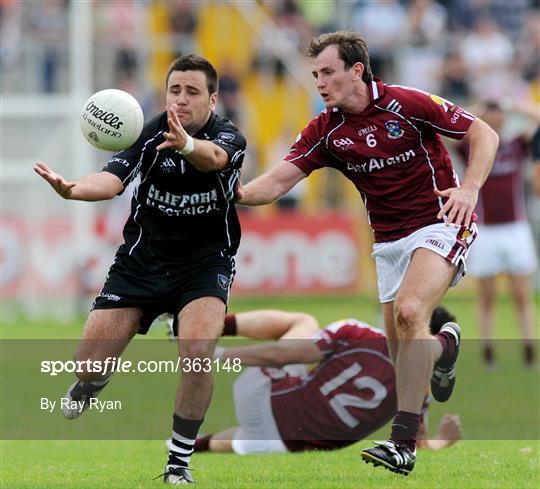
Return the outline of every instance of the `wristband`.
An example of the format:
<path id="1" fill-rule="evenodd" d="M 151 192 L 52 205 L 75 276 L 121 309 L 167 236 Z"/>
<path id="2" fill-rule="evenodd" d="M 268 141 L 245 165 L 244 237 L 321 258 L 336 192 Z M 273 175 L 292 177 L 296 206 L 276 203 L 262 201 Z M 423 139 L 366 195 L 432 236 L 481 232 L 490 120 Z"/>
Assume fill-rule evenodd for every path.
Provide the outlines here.
<path id="1" fill-rule="evenodd" d="M 236 316 L 233 314 L 229 314 L 225 316 L 224 323 L 224 327 L 223 331 L 222 336 L 236 336 L 237 334 L 237 327 Z"/>
<path id="2" fill-rule="evenodd" d="M 193 138 L 189 135 L 188 134 L 185 146 L 180 150 L 180 153 L 185 156 L 186 156 L 192 153 L 194 149 L 194 142 Z"/>

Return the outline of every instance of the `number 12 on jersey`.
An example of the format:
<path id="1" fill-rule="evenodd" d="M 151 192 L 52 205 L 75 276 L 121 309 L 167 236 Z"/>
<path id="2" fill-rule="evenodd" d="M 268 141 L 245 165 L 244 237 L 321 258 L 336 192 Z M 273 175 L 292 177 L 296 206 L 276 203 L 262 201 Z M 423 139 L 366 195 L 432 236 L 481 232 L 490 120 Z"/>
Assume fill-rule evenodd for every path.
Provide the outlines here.
<path id="1" fill-rule="evenodd" d="M 370 399 L 364 399 L 358 396 L 346 393 L 341 393 L 336 395 L 329 400 L 329 404 L 337 415 L 345 424 L 351 428 L 355 428 L 360 422 L 345 408 L 352 407 L 367 409 L 376 409 L 387 396 L 387 389 L 382 383 L 373 377 L 369 376 L 358 376 L 362 369 L 361 365 L 356 362 L 332 379 L 328 381 L 320 387 L 320 391 L 323 395 L 328 397 L 332 391 L 346 383 L 351 382 L 357 390 L 369 389 L 373 391 L 373 397 Z"/>

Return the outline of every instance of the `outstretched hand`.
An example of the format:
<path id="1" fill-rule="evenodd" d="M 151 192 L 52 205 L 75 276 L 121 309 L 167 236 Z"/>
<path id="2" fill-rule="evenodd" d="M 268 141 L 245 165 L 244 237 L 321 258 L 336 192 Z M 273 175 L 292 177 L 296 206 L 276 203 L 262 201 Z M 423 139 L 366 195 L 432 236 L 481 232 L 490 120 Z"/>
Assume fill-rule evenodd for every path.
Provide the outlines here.
<path id="1" fill-rule="evenodd" d="M 448 199 L 437 215 L 437 219 L 443 219 L 446 215 L 446 225 L 454 224 L 457 227 L 462 226 L 469 227 L 471 223 L 474 209 L 478 199 L 478 190 L 466 184 L 460 187 L 452 187 L 442 191 L 435 189 L 436 196 Z"/>
<path id="2" fill-rule="evenodd" d="M 52 171 L 45 163 L 41 162 L 37 162 L 34 167 L 34 171 L 50 184 L 55 191 L 64 199 L 69 199 L 72 194 L 72 189 L 76 186 L 76 182 L 69 182 L 65 180 L 62 176 Z"/>
<path id="3" fill-rule="evenodd" d="M 188 134 L 181 123 L 176 112 L 176 104 L 174 104 L 167 110 L 167 120 L 169 128 L 169 132 L 164 132 L 163 134 L 165 141 L 155 148 L 159 150 L 170 148 L 180 150 L 184 149 L 188 138 Z"/>
<path id="4" fill-rule="evenodd" d="M 438 440 L 445 441 L 445 446 L 449 446 L 452 445 L 462 438 L 461 422 L 459 416 L 455 414 L 445 414 L 440 423 L 438 427 L 437 435 L 436 436 Z"/>

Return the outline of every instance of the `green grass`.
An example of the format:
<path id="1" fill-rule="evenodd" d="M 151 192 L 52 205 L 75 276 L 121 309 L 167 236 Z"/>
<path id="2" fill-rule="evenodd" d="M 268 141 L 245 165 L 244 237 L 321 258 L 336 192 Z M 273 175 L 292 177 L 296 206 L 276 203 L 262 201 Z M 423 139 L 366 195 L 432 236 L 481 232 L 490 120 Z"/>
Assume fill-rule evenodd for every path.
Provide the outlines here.
<path id="1" fill-rule="evenodd" d="M 198 454 L 193 459 L 194 474 L 199 487 L 218 488 L 398 488 L 535 488 L 540 486 L 540 447 L 538 430 L 540 425 L 538 370 L 527 370 L 522 367 L 520 341 L 499 341 L 499 368 L 490 374 L 483 371 L 479 358 L 474 299 L 452 295 L 444 303 L 457 315 L 467 340 L 459 366 L 458 383 L 455 395 L 446 405 L 433 404 L 429 415 L 434 426 L 445 412 L 456 412 L 461 415 L 466 440 L 442 452 L 419 451 L 418 465 L 408 479 L 365 464 L 360 460 L 359 451 L 370 441 L 362 441 L 344 451 L 239 457 L 234 455 Z M 2 324 L 1 336 L 4 340 L 2 358 L 1 416 L 2 438 L 14 438 L 1 441 L 1 488 L 141 488 L 160 487 L 161 482 L 151 479 L 159 474 L 165 463 L 166 453 L 163 441 L 170 427 L 170 407 L 174 393 L 174 380 L 163 376 L 140 378 L 134 390 L 132 378 L 116 379 L 108 388 L 108 394 L 128 398 L 130 390 L 135 407 L 108 418 L 92 412 L 71 424 L 60 417 L 49 418 L 30 408 L 35 401 L 30 394 L 37 388 L 63 392 L 70 376 L 48 378 L 33 368 L 31 360 L 46 351 L 46 342 L 27 341 L 31 350 L 24 354 L 24 343 L 12 339 L 78 338 L 83 320 L 62 324 L 45 320 Z M 370 299 L 346 296 L 330 297 L 251 298 L 234 301 L 230 310 L 239 311 L 267 307 L 310 311 L 324 324 L 342 317 L 355 317 L 379 324 L 379 309 Z M 233 378 L 227 377 L 216 385 L 214 400 L 203 429 L 209 432 L 234 423 L 229 389 Z M 498 303 L 496 336 L 507 340 L 519 338 L 516 321 L 508 300 L 503 297 Z M 95 438 L 107 430 L 124 424 L 152 440 L 101 441 L 92 439 L 72 440 L 67 438 Z M 141 355 L 140 348 L 146 345 L 152 350 L 162 347 L 162 342 L 147 343 L 143 340 L 131 346 L 129 352 L 134 357 Z M 137 415 L 144 412 L 152 416 L 156 431 L 145 432 L 149 420 Z M 29 433 L 39 433 L 40 438 L 65 438 L 61 440 L 22 440 L 16 438 L 30 438 Z M 55 342 L 56 346 L 69 358 L 72 352 L 65 342 Z M 163 327 L 150 333 L 150 338 L 163 338 Z M 369 439 L 387 436 L 387 426 Z M 157 378 L 168 386 L 163 388 Z"/>
<path id="2" fill-rule="evenodd" d="M 465 441 L 442 452 L 420 452 L 414 472 L 407 478 L 364 464 L 358 455 L 363 442 L 341 451 L 312 453 L 244 456 L 209 454 L 197 454 L 192 461 L 197 487 L 208 488 L 327 488 L 458 488 L 462 489 L 499 488 L 536 488 L 540 485 L 539 468 L 539 443 L 535 442 L 500 441 L 496 442 Z M 2 488 L 70 488 L 145 488 L 160 487 L 161 483 L 151 478 L 158 476 L 166 458 L 164 443 L 160 441 L 42 441 L 36 442 L 4 441 L 3 449 Z"/>

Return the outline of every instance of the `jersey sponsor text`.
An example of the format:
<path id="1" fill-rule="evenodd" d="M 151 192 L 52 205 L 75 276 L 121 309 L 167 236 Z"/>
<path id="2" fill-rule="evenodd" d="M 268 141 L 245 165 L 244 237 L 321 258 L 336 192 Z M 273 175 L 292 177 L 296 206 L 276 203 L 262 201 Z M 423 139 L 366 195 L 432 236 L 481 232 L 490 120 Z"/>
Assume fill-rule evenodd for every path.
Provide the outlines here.
<path id="1" fill-rule="evenodd" d="M 217 202 L 218 200 L 217 191 L 214 189 L 208 192 L 204 192 L 180 195 L 173 194 L 166 191 L 161 191 L 152 184 L 148 192 L 147 205 L 157 208 L 166 214 L 175 216 L 184 215 L 194 215 L 205 214 L 219 209 Z"/>
<path id="2" fill-rule="evenodd" d="M 406 162 L 416 155 L 413 149 L 411 149 L 399 155 L 387 158 L 370 158 L 368 162 L 357 164 L 347 163 L 347 170 L 357 172 L 369 173 L 376 170 L 381 170 L 386 167 Z"/>

